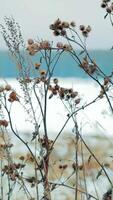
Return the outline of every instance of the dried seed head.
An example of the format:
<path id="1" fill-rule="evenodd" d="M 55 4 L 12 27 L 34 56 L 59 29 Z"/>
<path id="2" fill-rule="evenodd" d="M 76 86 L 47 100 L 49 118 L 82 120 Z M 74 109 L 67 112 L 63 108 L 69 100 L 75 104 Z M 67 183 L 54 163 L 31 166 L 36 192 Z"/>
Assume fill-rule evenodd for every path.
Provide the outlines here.
<path id="1" fill-rule="evenodd" d="M 64 170 L 69 166 L 66 164 L 62 166 Z"/>
<path id="2" fill-rule="evenodd" d="M 59 42 L 58 41 L 57 46 L 60 50 L 61 49 L 63 48 L 63 43 Z"/>
<path id="3" fill-rule="evenodd" d="M 105 77 L 104 80 L 104 85 L 107 85 L 108 84 L 110 80 L 109 77 Z"/>
<path id="4" fill-rule="evenodd" d="M 82 33 L 84 37 L 88 37 L 88 33 L 87 30 L 83 30 Z"/>
<path id="5" fill-rule="evenodd" d="M 41 64 L 39 63 L 35 63 L 35 69 L 39 69 Z"/>
<path id="6" fill-rule="evenodd" d="M 24 156 L 20 156 L 19 159 L 23 161 L 25 159 Z"/>
<path id="7" fill-rule="evenodd" d="M 72 46 L 67 44 L 64 44 L 63 49 L 66 51 L 71 51 L 72 50 Z"/>
<path id="8" fill-rule="evenodd" d="M 75 98 L 78 94 L 78 92 L 72 92 L 71 94 L 71 98 Z"/>
<path id="9" fill-rule="evenodd" d="M 70 26 L 75 27 L 76 25 L 74 21 L 73 20 L 70 24 Z"/>
<path id="10" fill-rule="evenodd" d="M 39 71 L 39 72 L 41 76 L 45 76 L 46 75 L 46 71 L 42 69 Z"/>
<path id="11" fill-rule="evenodd" d="M 80 102 L 80 98 L 79 98 L 75 100 L 75 104 L 79 104 Z"/>
<path id="12" fill-rule="evenodd" d="M 53 82 L 56 84 L 58 84 L 58 79 L 56 78 L 54 78 Z"/>
<path id="13" fill-rule="evenodd" d="M 91 30 L 91 26 L 89 24 L 86 28 L 86 31 L 89 33 Z"/>
<path id="14" fill-rule="evenodd" d="M 10 85 L 6 85 L 5 88 L 6 91 L 10 91 L 11 90 L 11 86 Z"/>
<path id="15" fill-rule="evenodd" d="M 110 7 L 113 12 L 113 4 L 112 2 Z"/>
<path id="16" fill-rule="evenodd" d="M 28 39 L 28 44 L 31 45 L 34 43 L 33 39 Z"/>
<path id="17" fill-rule="evenodd" d="M 40 48 L 45 49 L 46 49 L 50 48 L 50 44 L 49 41 L 45 40 L 46 41 L 42 41 L 40 44 Z"/>
<path id="18" fill-rule="evenodd" d="M 0 86 L 0 92 L 3 92 L 5 88 L 2 86 Z"/>
<path id="19" fill-rule="evenodd" d="M 80 25 L 79 29 L 82 31 L 86 30 L 85 29 L 85 26 L 84 25 Z"/>
<path id="20" fill-rule="evenodd" d="M 62 22 L 62 27 L 65 28 L 69 28 L 69 23 L 67 22 Z"/>
<path id="21" fill-rule="evenodd" d="M 55 30 L 55 28 L 54 24 L 51 24 L 49 28 L 52 30 Z"/>
<path id="22" fill-rule="evenodd" d="M 36 84 L 39 84 L 41 80 L 40 78 L 36 78 L 35 81 Z"/>
<path id="23" fill-rule="evenodd" d="M 62 36 L 66 36 L 66 30 L 61 30 L 60 36 L 61 35 Z"/>
<path id="24" fill-rule="evenodd" d="M 6 120 L 0 120 L 0 126 L 2 126 L 7 127 L 8 125 L 8 121 Z"/>
<path id="25" fill-rule="evenodd" d="M 57 30 L 56 30 L 53 32 L 54 36 L 59 36 L 60 34 L 61 33 Z"/>
<path id="26" fill-rule="evenodd" d="M 76 170 L 78 168 L 76 163 L 73 163 L 72 166 L 73 169 Z"/>
<path id="27" fill-rule="evenodd" d="M 110 13 L 112 12 L 111 7 L 107 7 L 106 9 L 107 13 L 111 14 Z"/>
<path id="28" fill-rule="evenodd" d="M 107 6 L 107 4 L 103 2 L 101 5 L 102 8 L 106 8 Z"/>
<path id="29" fill-rule="evenodd" d="M 59 18 L 54 22 L 54 26 L 56 26 L 57 27 L 60 23 L 61 25 L 61 20 Z"/>
<path id="30" fill-rule="evenodd" d="M 99 96 L 99 98 L 103 98 L 104 96 L 104 92 L 105 91 L 101 90 Z"/>
<path id="31" fill-rule="evenodd" d="M 29 55 L 33 56 L 34 55 L 37 53 L 33 50 L 31 51 L 29 51 Z"/>

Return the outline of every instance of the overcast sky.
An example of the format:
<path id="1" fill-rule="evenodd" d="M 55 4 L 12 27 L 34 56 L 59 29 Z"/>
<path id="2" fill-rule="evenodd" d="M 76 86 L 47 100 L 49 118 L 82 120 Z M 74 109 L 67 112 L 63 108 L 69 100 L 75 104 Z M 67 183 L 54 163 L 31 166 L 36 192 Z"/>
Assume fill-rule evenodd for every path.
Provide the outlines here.
<path id="1" fill-rule="evenodd" d="M 113 29 L 110 24 L 109 20 L 105 20 L 104 17 L 104 11 L 100 8 L 100 4 L 101 0 L 0 0 L 0 23 L 4 22 L 3 21 L 3 17 L 6 16 L 10 16 L 12 15 L 20 25 L 24 36 L 25 40 L 32 37 L 35 38 L 38 36 L 41 38 L 52 40 L 54 39 L 51 32 L 48 27 L 55 19 L 60 18 L 63 20 L 67 20 L 69 21 L 73 20 L 75 21 L 77 25 L 84 24 L 88 25 L 89 24 L 90 24 L 92 28 L 92 32 L 89 39 L 88 40 L 88 44 L 89 48 L 98 48 L 100 49 L 105 48 L 109 48 L 112 46 L 113 38 Z M 2 39 L 1 34 L 0 36 L 0 48 L 5 48 L 5 45 Z"/>

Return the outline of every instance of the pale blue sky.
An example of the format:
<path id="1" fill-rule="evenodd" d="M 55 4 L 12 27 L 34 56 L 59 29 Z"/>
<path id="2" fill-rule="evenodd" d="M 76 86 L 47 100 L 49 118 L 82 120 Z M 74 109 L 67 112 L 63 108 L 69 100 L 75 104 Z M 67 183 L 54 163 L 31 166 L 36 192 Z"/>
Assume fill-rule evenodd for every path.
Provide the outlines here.
<path id="1" fill-rule="evenodd" d="M 48 27 L 55 19 L 60 18 L 63 20 L 75 20 L 75 21 L 77 25 L 82 24 L 86 24 L 86 25 L 90 24 L 92 27 L 92 32 L 89 39 L 88 40 L 88 44 L 89 48 L 110 48 L 113 44 L 113 29 L 110 24 L 109 20 L 104 20 L 104 11 L 100 8 L 100 4 L 101 0 L 0 0 L 0 23 L 2 22 L 5 15 L 8 16 L 12 15 L 19 23 L 21 26 L 22 30 L 25 40 L 26 40 L 31 37 L 35 38 L 38 36 L 41 38 L 50 39 L 48 40 L 53 40 L 55 39 L 52 34 Z M 2 38 L 0 34 L 0 48 L 4 48 L 5 46 L 4 41 L 3 43 Z"/>

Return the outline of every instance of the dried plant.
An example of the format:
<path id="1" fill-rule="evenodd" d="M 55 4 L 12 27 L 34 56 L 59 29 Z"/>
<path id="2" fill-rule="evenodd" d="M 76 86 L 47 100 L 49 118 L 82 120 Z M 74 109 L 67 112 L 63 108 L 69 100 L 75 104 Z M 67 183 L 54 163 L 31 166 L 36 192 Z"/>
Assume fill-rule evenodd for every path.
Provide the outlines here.
<path id="1" fill-rule="evenodd" d="M 5 17 L 5 25 L 1 25 L 1 32 L 8 48 L 18 67 L 19 74 L 18 79 L 22 93 L 20 94 L 12 88 L 14 87 L 5 83 L 0 86 L 0 128 L 3 135 L 8 134 L 10 131 L 13 139 L 13 137 L 25 148 L 25 152 L 12 154 L 13 145 L 4 139 L 4 143 L 0 145 L 0 149 L 4 149 L 6 159 L 1 158 L 1 199 L 6 199 L 10 200 L 15 198 L 14 192 L 20 190 L 24 199 L 35 200 L 48 200 L 62 198 L 60 197 L 55 197 L 56 194 L 65 194 L 67 199 L 74 199 L 78 200 L 87 199 L 99 199 L 95 186 L 94 178 L 97 181 L 103 172 L 112 189 L 112 180 L 106 169 L 110 164 L 104 163 L 104 159 L 99 159 L 91 147 L 86 141 L 82 135 L 81 129 L 78 122 L 78 113 L 82 110 L 106 98 L 106 99 L 113 115 L 113 107 L 109 93 L 112 89 L 112 80 L 113 72 L 106 76 L 94 59 L 89 54 L 86 43 L 91 31 L 90 25 L 81 25 L 77 28 L 75 21 L 69 22 L 58 19 L 49 26 L 55 36 L 64 38 L 67 42 L 63 43 L 59 42 L 54 46 L 53 42 L 45 40 L 38 40 L 28 39 L 27 46 L 25 46 L 20 29 L 20 27 L 13 18 Z M 54 77 L 54 71 L 62 56 L 65 53 L 69 54 L 78 65 L 79 69 L 84 71 L 88 77 L 92 79 L 100 87 L 100 91 L 96 97 L 87 103 L 84 103 L 84 99 L 81 97 L 80 92 L 72 88 L 62 87 L 59 79 Z M 54 139 L 50 138 L 48 130 L 47 118 L 49 110 L 48 109 L 48 102 L 55 98 L 60 100 L 68 112 L 64 123 Z M 27 115 L 27 119 L 32 123 L 33 127 L 32 133 L 31 133 L 25 138 L 23 133 L 19 132 L 15 127 L 15 123 L 12 119 L 12 108 L 15 103 L 22 107 Z M 67 144 L 63 137 L 61 145 L 67 145 L 67 153 L 64 158 L 59 158 L 58 154 L 59 150 L 58 145 L 58 140 L 64 133 L 65 126 L 72 120 L 73 124 L 73 129 L 70 126 L 70 133 L 72 129 L 73 133 L 69 140 L 70 145 Z M 110 5 L 110 1 L 103 1 L 101 7 L 105 8 L 108 15 L 112 15 L 112 2 Z M 89 192 L 87 183 L 89 176 L 94 185 L 95 195 L 94 195 Z M 111 199 L 111 193 L 106 193 L 102 199 Z M 35 55 L 38 55 L 36 63 L 32 58 Z M 4 189 L 4 179 L 7 183 L 7 187 Z M 80 47 L 80 52 L 76 51 L 76 47 Z M 43 68 L 43 63 L 46 68 Z M 15 110 L 15 115 L 18 114 Z"/>

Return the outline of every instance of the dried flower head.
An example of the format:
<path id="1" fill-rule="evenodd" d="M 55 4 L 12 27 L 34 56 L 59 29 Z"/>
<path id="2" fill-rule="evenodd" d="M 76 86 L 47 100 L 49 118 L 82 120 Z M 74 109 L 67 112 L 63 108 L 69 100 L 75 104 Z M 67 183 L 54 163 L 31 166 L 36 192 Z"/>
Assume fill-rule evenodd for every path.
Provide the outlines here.
<path id="1" fill-rule="evenodd" d="M 71 51 L 72 50 L 72 46 L 68 44 L 64 44 L 63 49 L 66 51 Z"/>
<path id="2" fill-rule="evenodd" d="M 102 8 L 106 8 L 107 7 L 107 3 L 103 2 L 102 1 L 101 6 Z"/>
<path id="3" fill-rule="evenodd" d="M 34 44 L 34 43 L 33 39 L 28 39 L 28 44 L 30 45 Z"/>
<path id="4" fill-rule="evenodd" d="M 79 98 L 75 100 L 75 104 L 79 104 L 80 102 L 80 98 Z"/>
<path id="5" fill-rule="evenodd" d="M 80 25 L 80 27 L 79 27 L 81 31 L 84 31 L 85 30 L 85 26 L 84 25 Z"/>
<path id="6" fill-rule="evenodd" d="M 60 34 L 61 33 L 57 30 L 56 30 L 53 32 L 54 36 L 59 36 Z"/>
<path id="7" fill-rule="evenodd" d="M 35 69 L 39 69 L 41 65 L 40 63 L 35 63 Z"/>
<path id="8" fill-rule="evenodd" d="M 70 26 L 75 27 L 76 25 L 76 24 L 73 20 L 71 23 L 70 21 Z"/>
<path id="9" fill-rule="evenodd" d="M 91 30 L 91 26 L 89 24 L 86 28 L 86 31 L 89 33 Z"/>
<path id="10" fill-rule="evenodd" d="M 0 86 L 0 92 L 3 92 L 5 88 L 2 86 Z"/>
<path id="11" fill-rule="evenodd" d="M 110 82 L 110 78 L 109 77 L 105 77 L 104 80 L 104 85 L 106 85 Z"/>
<path id="12" fill-rule="evenodd" d="M 107 7 L 106 10 L 106 12 L 110 14 L 112 11 L 111 7 Z"/>
<path id="13" fill-rule="evenodd" d="M 25 158 L 24 156 L 20 156 L 19 159 L 23 161 Z"/>
<path id="14" fill-rule="evenodd" d="M 56 78 L 54 78 L 53 82 L 56 84 L 58 84 L 58 79 Z"/>
<path id="15" fill-rule="evenodd" d="M 58 41 L 57 46 L 60 50 L 61 49 L 63 48 L 63 43 L 59 42 Z"/>
<path id="16" fill-rule="evenodd" d="M 10 91 L 12 89 L 10 85 L 6 85 L 4 89 L 7 91 Z"/>
<path id="17" fill-rule="evenodd" d="M 112 189 L 109 189 L 103 196 L 103 200 L 112 200 Z"/>
<path id="18" fill-rule="evenodd" d="M 45 40 L 45 41 L 40 42 L 40 48 L 42 49 L 46 49 L 50 48 L 50 44 L 49 41 Z"/>
<path id="19" fill-rule="evenodd" d="M 63 22 L 62 23 L 62 28 L 69 28 L 69 23 L 65 21 Z"/>
<path id="20" fill-rule="evenodd" d="M 19 99 L 16 92 L 14 91 L 10 93 L 8 101 L 9 100 L 10 102 L 19 101 Z"/>
<path id="21" fill-rule="evenodd" d="M 0 120 L 0 126 L 2 126 L 7 127 L 8 125 L 8 121 L 6 120 Z"/>
<path id="22" fill-rule="evenodd" d="M 46 71 L 43 69 L 42 68 L 39 72 L 41 76 L 45 76 L 46 75 Z"/>

